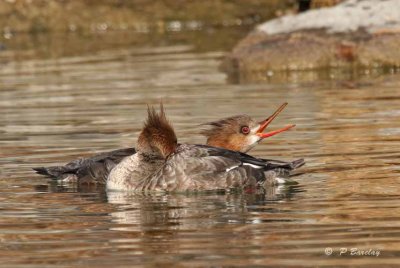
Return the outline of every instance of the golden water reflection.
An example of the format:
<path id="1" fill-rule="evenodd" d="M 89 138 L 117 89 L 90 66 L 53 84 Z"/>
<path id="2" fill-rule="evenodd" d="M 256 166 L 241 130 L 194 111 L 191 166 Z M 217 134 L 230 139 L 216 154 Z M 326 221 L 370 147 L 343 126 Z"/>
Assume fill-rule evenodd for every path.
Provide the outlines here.
<path id="1" fill-rule="evenodd" d="M 31 58 L 6 64 L 0 69 L 0 178 L 0 234 L 2 263 L 12 266 L 27 265 L 42 267 L 46 265 L 75 266 L 131 266 L 135 265 L 192 266 L 330 266 L 383 265 L 395 267 L 399 262 L 400 248 L 399 162 L 400 156 L 400 109 L 399 80 L 397 76 L 372 78 L 349 88 L 340 83 L 322 82 L 310 84 L 293 83 L 232 85 L 226 83 L 226 76 L 218 71 L 222 51 L 195 51 L 191 45 L 168 45 L 108 49 L 81 56 L 64 56 L 53 59 Z M 244 113 L 262 119 L 284 101 L 290 102 L 287 110 L 274 122 L 275 127 L 289 123 L 297 124 L 296 129 L 261 143 L 252 153 L 257 156 L 289 160 L 304 157 L 308 163 L 296 178 L 298 186 L 274 190 L 266 195 L 231 193 L 148 195 L 108 193 L 101 189 L 85 189 L 51 183 L 30 171 L 33 166 L 64 163 L 74 158 L 105 150 L 134 145 L 144 117 L 147 103 L 156 104 L 162 99 L 181 142 L 201 143 L 205 141 L 198 133 L 198 124 L 233 114 Z M 381 250 L 380 256 L 339 256 L 339 248 L 352 248 Z M 327 247 L 334 249 L 331 257 L 324 254 Z"/>

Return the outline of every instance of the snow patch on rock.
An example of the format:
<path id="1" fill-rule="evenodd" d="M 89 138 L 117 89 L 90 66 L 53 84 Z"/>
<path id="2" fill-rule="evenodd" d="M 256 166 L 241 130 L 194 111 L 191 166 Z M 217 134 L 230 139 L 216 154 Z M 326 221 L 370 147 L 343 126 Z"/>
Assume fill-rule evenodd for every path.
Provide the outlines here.
<path id="1" fill-rule="evenodd" d="M 288 33 L 301 30 L 309 30 L 324 29 L 329 33 L 344 33 L 353 32 L 360 29 L 364 29 L 371 33 L 381 30 L 400 29 L 400 0 L 350 0 L 333 7 L 313 10 L 296 15 L 290 15 L 269 21 L 258 26 L 257 29 L 271 35 L 273 34 Z"/>

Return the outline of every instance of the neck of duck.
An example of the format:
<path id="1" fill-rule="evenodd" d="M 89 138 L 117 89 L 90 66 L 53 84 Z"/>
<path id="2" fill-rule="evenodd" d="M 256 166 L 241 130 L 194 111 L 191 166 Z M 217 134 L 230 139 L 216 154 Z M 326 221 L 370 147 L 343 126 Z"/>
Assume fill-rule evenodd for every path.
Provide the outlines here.
<path id="1" fill-rule="evenodd" d="M 162 105 L 161 104 L 159 113 L 156 112 L 154 108 L 148 108 L 148 116 L 144 124 L 144 126 L 138 138 L 136 149 L 137 149 L 137 153 L 131 156 L 127 157 L 116 166 L 110 173 L 107 182 L 107 188 L 111 190 L 121 190 L 125 191 L 136 190 L 140 181 L 147 180 L 147 179 L 151 180 L 151 176 L 157 172 L 162 167 L 169 155 L 175 152 L 177 145 L 177 139 L 173 128 L 168 121 L 165 115 Z"/>
<path id="2" fill-rule="evenodd" d="M 245 145 L 243 142 L 243 139 L 237 135 L 225 135 L 227 136 L 219 135 L 212 135 L 207 138 L 207 145 L 215 147 L 219 147 L 224 148 L 230 150 L 243 152 L 243 147 L 244 149 Z"/>
<path id="3" fill-rule="evenodd" d="M 150 179 L 152 175 L 156 173 L 164 164 L 169 155 L 171 155 L 175 150 L 177 146 L 176 137 L 172 137 L 172 142 L 162 136 L 158 136 L 153 133 L 149 133 L 145 128 L 138 138 L 137 149 L 137 153 L 122 160 L 117 166 L 113 168 L 109 175 L 107 182 L 107 188 L 111 190 L 129 191 L 133 191 L 137 190 L 141 181 Z"/>

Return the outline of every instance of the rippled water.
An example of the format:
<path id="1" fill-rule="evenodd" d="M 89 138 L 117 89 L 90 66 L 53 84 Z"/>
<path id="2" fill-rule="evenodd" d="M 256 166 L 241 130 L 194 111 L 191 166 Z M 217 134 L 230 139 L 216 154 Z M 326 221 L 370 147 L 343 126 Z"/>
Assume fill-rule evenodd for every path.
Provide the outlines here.
<path id="1" fill-rule="evenodd" d="M 17 58 L 4 56 L 0 70 L 0 186 L 0 266 L 13 267 L 28 265 L 32 267 L 59 266 L 174 266 L 279 266 L 296 267 L 309 266 L 330 267 L 362 265 L 366 267 L 387 266 L 396 267 L 400 262 L 400 102 L 399 79 L 395 76 L 365 78 L 361 81 L 338 81 L 307 83 L 251 84 L 233 85 L 226 82 L 226 76 L 218 70 L 221 58 L 230 47 L 224 44 L 215 45 L 215 41 L 210 37 L 210 49 L 199 49 L 195 43 L 175 41 L 129 45 L 53 57 L 45 55 Z M 243 112 L 262 120 L 286 100 L 290 104 L 273 125 L 279 127 L 289 123 L 297 124 L 296 129 L 265 141 L 252 151 L 252 155 L 286 160 L 304 157 L 308 163 L 296 179 L 300 185 L 270 190 L 266 195 L 233 194 L 174 194 L 160 195 L 108 194 L 100 189 L 76 189 L 71 186 L 52 183 L 30 171 L 34 166 L 61 164 L 80 156 L 87 156 L 96 152 L 134 145 L 144 117 L 147 103 L 158 104 L 161 98 L 182 142 L 203 143 L 204 139 L 198 133 L 200 123 Z M 378 256 L 351 256 L 351 248 L 367 251 Z"/>

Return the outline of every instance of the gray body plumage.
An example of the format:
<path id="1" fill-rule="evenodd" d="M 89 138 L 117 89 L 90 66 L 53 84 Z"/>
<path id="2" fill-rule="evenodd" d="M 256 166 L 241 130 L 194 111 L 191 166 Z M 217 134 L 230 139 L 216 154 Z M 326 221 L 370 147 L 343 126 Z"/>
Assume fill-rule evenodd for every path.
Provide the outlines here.
<path id="1" fill-rule="evenodd" d="M 304 160 L 300 159 L 290 162 L 268 159 L 255 158 L 242 153 L 203 145 L 180 145 L 175 153 L 166 160 L 141 154 L 136 154 L 134 148 L 127 148 L 99 154 L 92 157 L 75 160 L 66 165 L 34 169 L 39 173 L 59 180 L 76 182 L 80 184 L 93 183 L 108 184 L 109 189 L 129 191 L 148 190 L 178 191 L 193 190 L 210 190 L 261 185 L 265 187 L 288 182 L 292 170 L 304 165 Z"/>
<path id="2" fill-rule="evenodd" d="M 300 159 L 292 162 L 258 159 L 239 152 L 246 152 L 255 146 L 263 139 L 292 128 L 293 124 L 279 130 L 263 133 L 265 129 L 288 103 L 284 103 L 274 114 L 257 124 L 251 117 L 244 115 L 235 116 L 208 123 L 212 128 L 203 132 L 207 139 L 208 146 L 200 145 L 179 145 L 174 131 L 164 112 L 162 105 L 158 114 L 153 107 L 148 107 L 148 115 L 137 141 L 137 151 L 133 148 L 121 149 L 97 155 L 92 157 L 73 161 L 64 166 L 43 167 L 33 168 L 38 173 L 60 180 L 82 184 L 107 184 L 109 189 L 128 190 L 140 189 L 145 190 L 163 190 L 167 191 L 184 190 L 206 190 L 252 186 L 256 184 L 272 185 L 278 183 L 286 183 L 286 178 L 290 176 L 290 171 L 304 164 L 304 160 Z M 276 180 L 281 178 L 285 180 Z"/>
<path id="3" fill-rule="evenodd" d="M 192 145 L 184 144 L 178 146 L 175 153 L 169 156 L 165 161 L 160 160 L 150 163 L 143 154 L 136 154 L 125 159 L 112 170 L 109 176 L 107 184 L 107 188 L 111 190 L 136 191 L 165 191 L 169 192 L 194 191 L 203 191 L 264 186 L 274 184 L 274 180 L 278 172 L 277 166 L 243 153 L 204 145 Z"/>
<path id="4" fill-rule="evenodd" d="M 108 177 L 107 182 L 107 189 L 111 190 L 115 190 L 132 191 L 137 189 L 140 181 L 144 178 L 146 178 L 150 176 L 163 166 L 165 160 L 159 157 L 139 152 L 135 154 L 125 158 L 117 165 L 112 169 Z"/>

